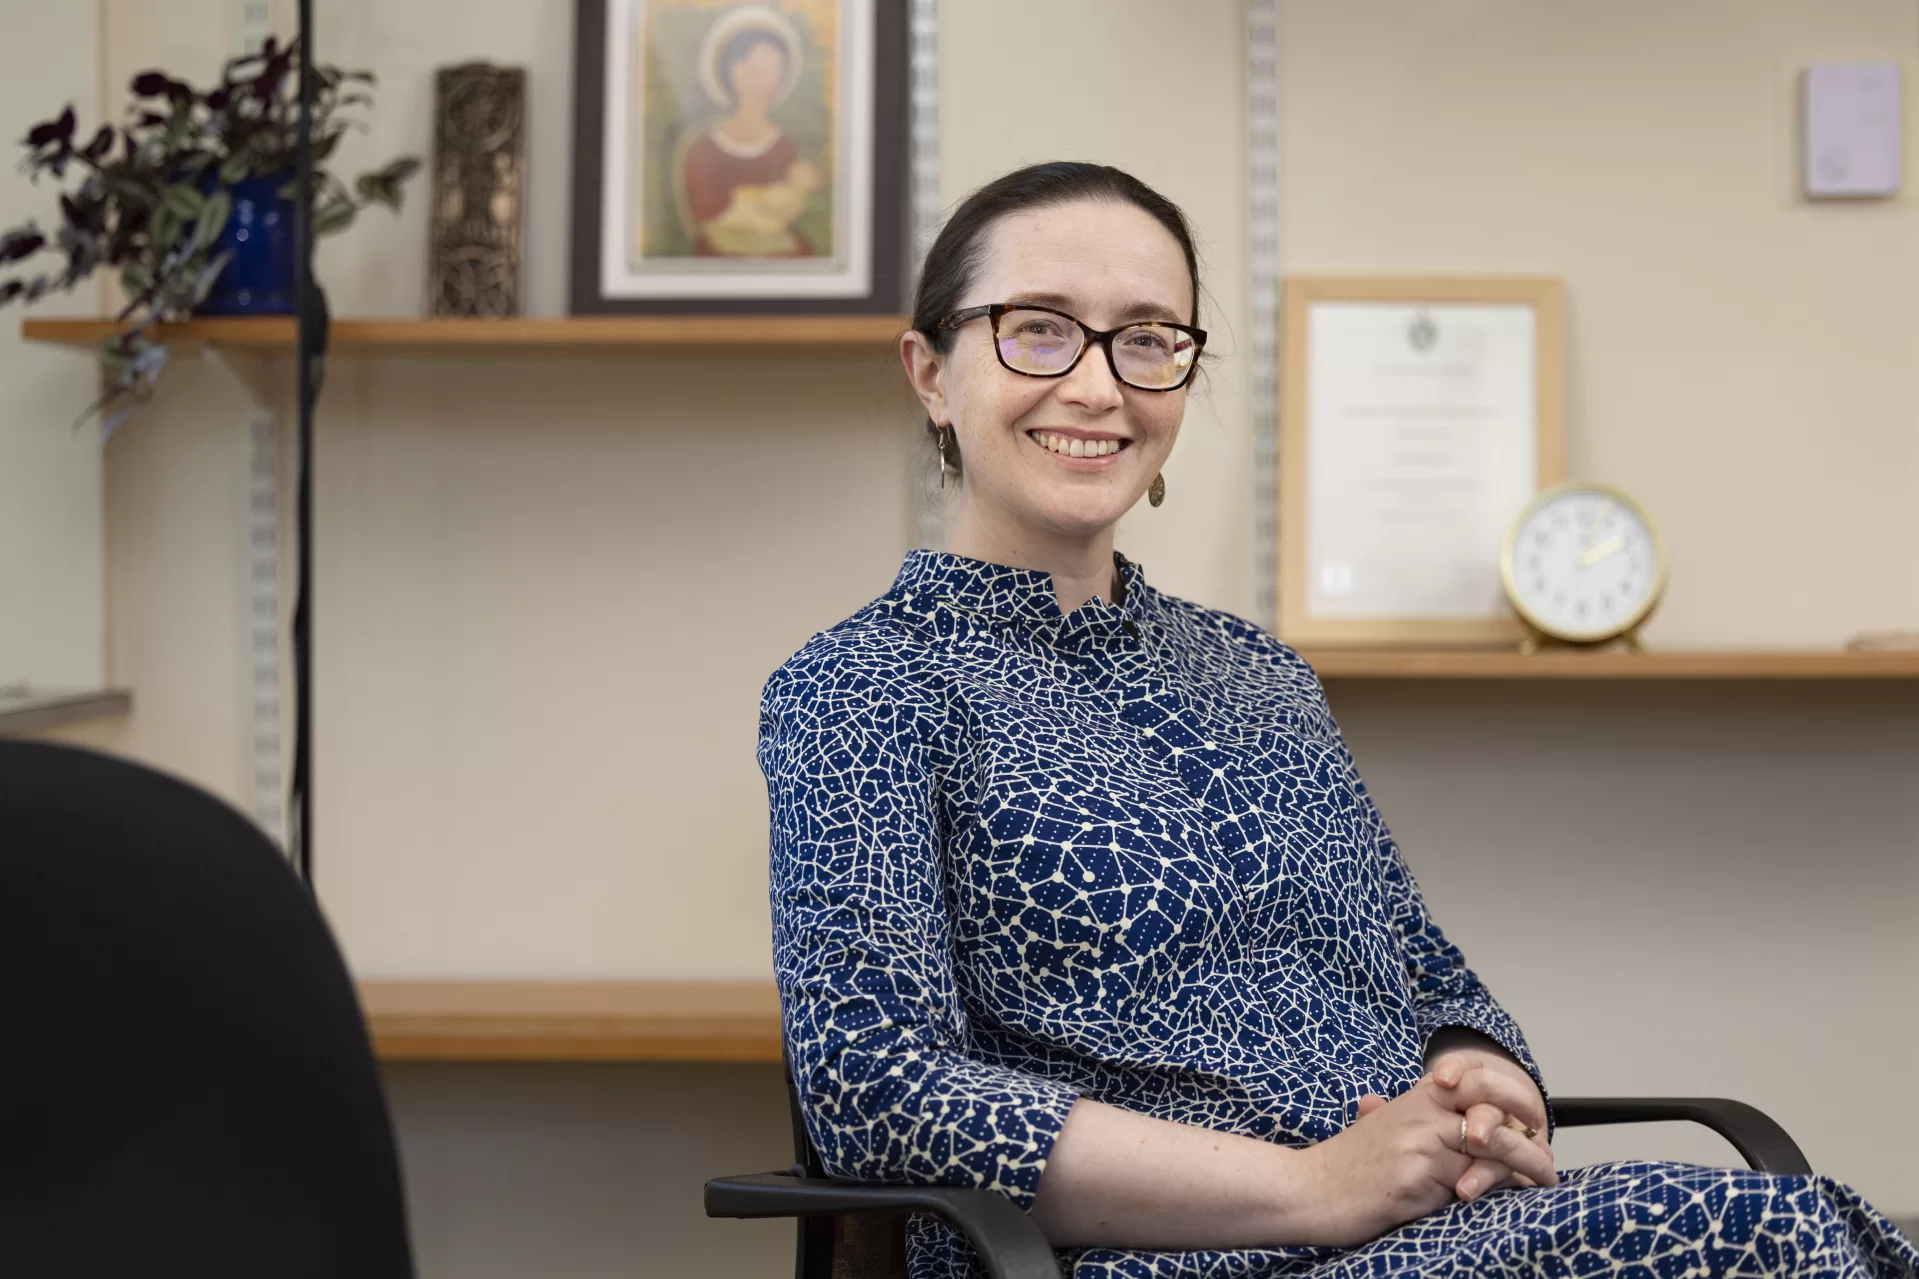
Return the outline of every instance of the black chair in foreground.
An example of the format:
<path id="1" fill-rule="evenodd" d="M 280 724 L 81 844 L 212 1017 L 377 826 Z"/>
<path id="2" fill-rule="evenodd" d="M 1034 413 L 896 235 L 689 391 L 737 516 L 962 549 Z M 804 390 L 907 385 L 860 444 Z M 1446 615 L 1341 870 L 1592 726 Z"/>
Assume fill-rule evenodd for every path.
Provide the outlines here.
<path id="1" fill-rule="evenodd" d="M 973 1244 L 992 1279 L 1061 1279 L 1055 1256 L 1036 1223 L 1001 1194 L 978 1190 L 851 1183 L 828 1179 L 803 1126 L 789 1062 L 782 1062 L 792 1119 L 796 1164 L 788 1171 L 712 1179 L 704 1186 L 707 1216 L 739 1218 L 798 1217 L 797 1279 L 888 1279 L 903 1274 L 903 1213 L 917 1211 L 935 1214 L 960 1229 Z M 1781 1126 L 1755 1107 L 1728 1099 L 1578 1098 L 1552 1102 L 1558 1127 L 1684 1120 L 1705 1125 L 1726 1138 L 1753 1169 L 1783 1174 L 1804 1174 L 1812 1171 L 1801 1151 Z"/>
<path id="2" fill-rule="evenodd" d="M 308 894 L 272 843 L 249 821 L 209 795 L 151 770 L 99 754 L 44 744 L 0 741 L 0 1023 L 8 1036 L 0 1074 L 0 1274 L 11 1276 L 191 1275 L 196 1278 L 409 1279 L 413 1272 L 393 1130 L 355 992 L 335 942 Z"/>

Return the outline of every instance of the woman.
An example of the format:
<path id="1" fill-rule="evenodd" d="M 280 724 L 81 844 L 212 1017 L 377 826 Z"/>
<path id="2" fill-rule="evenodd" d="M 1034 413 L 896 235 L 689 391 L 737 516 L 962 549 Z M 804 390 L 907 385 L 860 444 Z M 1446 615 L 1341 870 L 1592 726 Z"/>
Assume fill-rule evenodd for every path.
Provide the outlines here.
<path id="1" fill-rule="evenodd" d="M 993 1188 L 1029 1210 L 1078 1276 L 1592 1275 L 1596 1273 L 1913 1276 L 1919 1254 L 1853 1192 L 1829 1180 L 1638 1162 L 1556 1173 L 1544 1090 L 1522 1035 L 1433 922 L 1336 729 L 1315 676 L 1294 653 L 1248 622 L 1156 592 L 1113 546 L 1115 523 L 1147 492 L 1157 499 L 1205 334 L 1193 326 L 1200 287 L 1193 243 L 1180 211 L 1132 177 L 1098 165 L 1048 164 L 1006 175 L 963 203 L 929 252 L 902 357 L 938 443 L 943 475 L 964 477 L 950 508 L 948 552 L 912 551 L 889 593 L 807 644 L 766 685 L 759 754 L 771 797 L 774 946 L 786 1031 L 809 1133 L 836 1177 Z M 961 1237 L 934 1221 L 914 1220 L 910 1271 L 922 1279 L 968 1275 L 973 1260 Z"/>
<path id="2" fill-rule="evenodd" d="M 717 107 L 726 112 L 707 128 L 682 140 L 675 163 L 681 217 L 694 241 L 695 256 L 795 257 L 816 255 L 817 250 L 793 224 L 825 179 L 770 114 L 791 92 L 798 78 L 800 38 L 783 16 L 761 5 L 737 9 L 715 23 L 700 51 L 701 81 Z"/>

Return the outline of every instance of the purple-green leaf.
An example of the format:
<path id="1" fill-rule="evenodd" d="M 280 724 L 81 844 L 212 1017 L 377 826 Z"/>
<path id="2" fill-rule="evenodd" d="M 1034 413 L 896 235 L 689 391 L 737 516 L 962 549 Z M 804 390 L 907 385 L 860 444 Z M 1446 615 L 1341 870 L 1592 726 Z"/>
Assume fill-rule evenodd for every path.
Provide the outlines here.
<path id="1" fill-rule="evenodd" d="M 354 220 L 355 209 L 350 203 L 339 202 L 321 206 L 313 217 L 313 236 L 318 237 L 345 229 Z"/>
<path id="2" fill-rule="evenodd" d="M 163 72 L 156 70 L 149 70 L 136 74 L 129 83 L 130 92 L 140 97 L 155 97 L 168 96 L 169 89 L 175 82 Z"/>
<path id="3" fill-rule="evenodd" d="M 75 128 L 76 120 L 73 108 L 70 104 L 59 117 L 36 126 L 30 130 L 24 142 L 26 146 L 34 148 L 70 143 Z"/>
<path id="4" fill-rule="evenodd" d="M 182 184 L 175 184 L 166 188 L 161 198 L 165 207 L 183 221 L 192 219 L 198 216 L 204 204 L 202 195 L 190 186 Z"/>
<path id="5" fill-rule="evenodd" d="M 0 264 L 20 261 L 41 250 L 47 243 L 44 236 L 30 224 L 24 228 L 0 235 Z"/>
<path id="6" fill-rule="evenodd" d="M 148 227 L 148 244 L 157 252 L 166 252 L 174 243 L 180 234 L 181 224 L 178 215 L 171 209 L 164 205 L 153 211 Z"/>
<path id="7" fill-rule="evenodd" d="M 211 246 L 219 237 L 225 228 L 231 212 L 231 194 L 225 190 L 218 190 L 206 198 L 197 223 L 194 237 L 196 246 L 203 249 Z"/>
<path id="8" fill-rule="evenodd" d="M 150 189 L 141 183 L 119 173 L 109 171 L 101 178 L 107 194 L 122 206 L 142 210 L 149 208 L 154 200 Z"/>
<path id="9" fill-rule="evenodd" d="M 233 256 L 229 251 L 218 255 L 202 269 L 193 289 L 193 305 L 197 307 L 205 302 L 218 278 Z"/>

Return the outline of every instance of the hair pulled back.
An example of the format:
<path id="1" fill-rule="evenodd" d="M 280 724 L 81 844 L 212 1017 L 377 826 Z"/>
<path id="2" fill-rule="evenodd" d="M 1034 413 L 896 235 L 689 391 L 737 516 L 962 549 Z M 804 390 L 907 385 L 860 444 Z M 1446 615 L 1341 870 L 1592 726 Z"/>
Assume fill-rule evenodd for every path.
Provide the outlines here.
<path id="1" fill-rule="evenodd" d="M 977 189 L 960 204 L 933 242 L 921 269 L 912 317 L 912 328 L 926 336 L 940 354 L 950 351 L 956 333 L 938 328 L 941 320 L 959 309 L 983 262 L 986 232 L 1001 219 L 1012 214 L 1084 200 L 1132 204 L 1150 215 L 1171 234 L 1183 252 L 1190 276 L 1193 313 L 1187 320 L 1196 324 L 1200 284 L 1197 254 L 1187 219 L 1179 207 L 1136 177 L 1112 166 L 1057 160 L 1015 170 Z M 956 444 L 942 459 L 949 470 L 961 470 Z M 938 426 L 928 418 L 926 427 L 937 449 L 940 443 Z"/>

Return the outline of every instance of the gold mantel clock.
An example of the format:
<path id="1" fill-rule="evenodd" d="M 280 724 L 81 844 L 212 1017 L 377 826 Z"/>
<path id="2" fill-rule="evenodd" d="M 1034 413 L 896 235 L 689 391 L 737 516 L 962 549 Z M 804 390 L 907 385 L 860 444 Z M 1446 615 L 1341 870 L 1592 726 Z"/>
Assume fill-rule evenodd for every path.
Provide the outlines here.
<path id="1" fill-rule="evenodd" d="M 1572 482 L 1544 490 L 1515 520 L 1502 547 L 1501 570 L 1505 592 L 1514 610 L 1535 634 L 1524 646 L 1530 652 L 1541 639 L 1588 647 L 1620 639 L 1637 649 L 1637 632 L 1658 605 L 1666 583 L 1667 559 L 1657 527 L 1642 506 L 1621 491 L 1593 482 Z"/>

